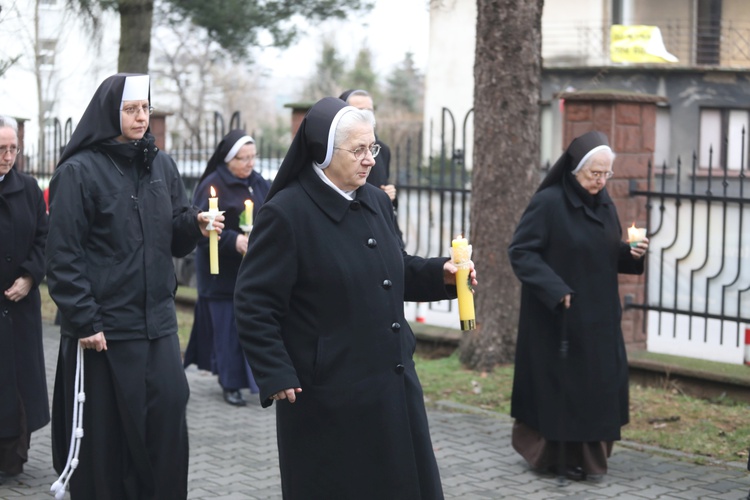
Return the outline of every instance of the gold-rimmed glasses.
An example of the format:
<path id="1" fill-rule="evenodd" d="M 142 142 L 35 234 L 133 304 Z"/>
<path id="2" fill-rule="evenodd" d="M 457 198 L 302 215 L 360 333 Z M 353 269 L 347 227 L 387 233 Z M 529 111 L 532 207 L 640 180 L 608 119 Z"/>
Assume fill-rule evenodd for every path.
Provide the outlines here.
<path id="1" fill-rule="evenodd" d="M 353 153 L 356 160 L 363 160 L 368 150 L 371 153 L 373 158 L 377 157 L 382 147 L 378 144 L 374 144 L 369 147 L 362 146 L 354 150 L 350 150 L 345 148 L 333 148 L 347 151 Z"/>

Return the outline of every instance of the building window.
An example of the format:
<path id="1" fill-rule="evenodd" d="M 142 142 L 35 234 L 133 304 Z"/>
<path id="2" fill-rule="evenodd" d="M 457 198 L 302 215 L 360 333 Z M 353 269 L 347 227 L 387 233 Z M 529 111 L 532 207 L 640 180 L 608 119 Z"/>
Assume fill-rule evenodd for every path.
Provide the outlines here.
<path id="1" fill-rule="evenodd" d="M 55 60 L 56 46 L 57 40 L 51 39 L 41 39 L 39 45 L 39 61 L 40 65 L 54 65 Z"/>
<path id="2" fill-rule="evenodd" d="M 725 164 L 727 169 L 736 171 L 748 169 L 748 135 L 750 124 L 750 110 L 744 109 L 727 109 L 705 108 L 701 110 L 700 131 L 700 150 L 699 159 L 701 168 L 723 168 Z"/>
<path id="3" fill-rule="evenodd" d="M 699 65 L 720 65 L 721 43 L 721 24 L 722 0 L 697 0 L 696 46 L 696 63 Z"/>

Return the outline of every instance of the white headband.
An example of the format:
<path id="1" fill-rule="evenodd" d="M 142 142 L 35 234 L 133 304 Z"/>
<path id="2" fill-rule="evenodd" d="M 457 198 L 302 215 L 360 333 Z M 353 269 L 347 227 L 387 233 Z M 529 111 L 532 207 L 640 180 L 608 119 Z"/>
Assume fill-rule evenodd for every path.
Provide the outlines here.
<path id="1" fill-rule="evenodd" d="M 149 97 L 149 75 L 136 75 L 132 76 L 126 76 L 121 101 L 147 100 Z"/>
<path id="2" fill-rule="evenodd" d="M 332 120 L 329 130 L 326 152 L 326 156 L 321 164 L 313 161 L 314 165 L 322 169 L 326 168 L 330 163 L 332 158 L 335 133 L 338 123 L 344 114 L 351 111 L 357 111 L 357 108 L 350 106 L 345 106 L 339 110 Z"/>
<path id="3" fill-rule="evenodd" d="M 248 143 L 255 143 L 254 139 L 250 135 L 245 135 L 238 140 L 232 147 L 225 157 L 224 159 L 224 163 L 227 163 L 233 159 L 236 155 L 241 147 Z"/>
<path id="4" fill-rule="evenodd" d="M 592 156 L 596 153 L 600 151 L 606 150 L 611 153 L 611 148 L 606 145 L 601 145 L 594 148 L 587 153 L 581 160 L 578 164 L 576 168 L 572 171 L 572 175 L 578 173 L 581 169 Z"/>

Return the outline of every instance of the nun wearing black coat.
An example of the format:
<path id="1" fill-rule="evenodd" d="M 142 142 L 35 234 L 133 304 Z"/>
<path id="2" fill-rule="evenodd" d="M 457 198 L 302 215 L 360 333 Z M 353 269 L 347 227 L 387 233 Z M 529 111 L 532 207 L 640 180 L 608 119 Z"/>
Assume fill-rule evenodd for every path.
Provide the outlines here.
<path id="1" fill-rule="evenodd" d="M 355 109 L 336 98 L 324 98 L 313 106 L 304 119 L 255 222 L 248 249 L 238 275 L 235 300 L 239 337 L 259 386 L 262 406 L 276 405 L 278 442 L 283 496 L 287 499 L 427 500 L 444 498 L 432 446 L 422 393 L 412 357 L 417 342 L 404 316 L 404 300 L 429 301 L 455 297 L 455 267 L 445 258 L 425 259 L 404 254 L 396 233 L 390 199 L 383 191 L 365 182 L 377 152 L 371 112 Z"/>
<path id="2" fill-rule="evenodd" d="M 558 469 L 558 442 L 564 442 L 564 472 L 571 479 L 585 479 L 586 474 L 605 474 L 613 441 L 620 439 L 620 428 L 628 422 L 628 367 L 621 327 L 621 310 L 617 273 L 642 274 L 648 238 L 633 248 L 622 240 L 622 230 L 615 207 L 605 188 L 606 180 L 611 176 L 614 157 L 605 135 L 599 132 L 589 132 L 575 139 L 553 167 L 531 200 L 518 225 L 509 249 L 510 262 L 522 285 L 511 414 L 516 420 L 513 431 L 513 447 L 537 470 Z M 563 335 L 568 341 L 567 357 L 563 361 L 560 354 Z"/>

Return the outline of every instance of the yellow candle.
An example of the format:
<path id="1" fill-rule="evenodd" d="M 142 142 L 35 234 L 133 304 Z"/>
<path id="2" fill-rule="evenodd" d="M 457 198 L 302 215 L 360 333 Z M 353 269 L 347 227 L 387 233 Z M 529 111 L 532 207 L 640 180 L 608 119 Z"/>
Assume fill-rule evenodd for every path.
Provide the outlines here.
<path id="1" fill-rule="evenodd" d="M 213 229 L 209 231 L 209 252 L 210 274 L 219 274 L 218 247 L 218 235 L 217 230 Z M 218 198 L 215 190 L 212 185 L 210 188 L 211 196 L 209 199 L 209 213 L 213 212 L 218 214 Z"/>
<path id="2" fill-rule="evenodd" d="M 253 225 L 253 209 L 254 205 L 252 200 L 248 199 L 244 201 L 245 205 L 245 223 L 248 227 Z"/>
<path id="3" fill-rule="evenodd" d="M 470 269 L 471 249 L 467 239 L 459 235 L 457 238 L 452 241 L 452 258 L 453 262 L 458 268 L 456 275 L 456 285 L 457 289 L 459 314 L 461 330 L 465 331 L 472 330 L 476 328 L 474 303 L 471 285 Z"/>
<path id="4" fill-rule="evenodd" d="M 633 222 L 632 226 L 628 228 L 628 241 L 631 247 L 636 247 L 639 242 L 643 240 L 646 236 L 646 228 L 639 228 L 635 226 L 635 222 Z"/>

